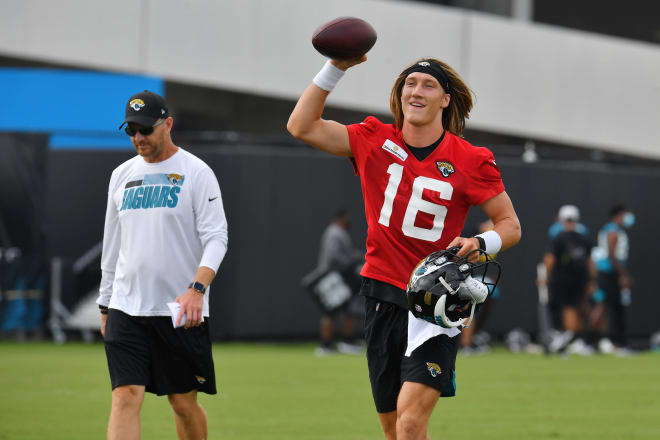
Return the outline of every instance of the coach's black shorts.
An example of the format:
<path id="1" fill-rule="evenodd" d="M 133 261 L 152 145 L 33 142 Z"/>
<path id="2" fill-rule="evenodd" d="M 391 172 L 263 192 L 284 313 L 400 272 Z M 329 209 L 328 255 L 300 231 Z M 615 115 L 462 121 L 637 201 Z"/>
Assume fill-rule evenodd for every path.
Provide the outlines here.
<path id="1" fill-rule="evenodd" d="M 366 296 L 365 305 L 365 336 L 367 344 L 367 359 L 372 392 L 376 408 L 380 414 L 396 410 L 397 398 L 403 382 L 418 382 L 437 389 L 443 397 L 455 396 L 455 362 L 457 351 L 456 338 L 450 338 L 444 335 L 432 338 L 416 349 L 409 358 L 404 356 L 407 346 L 408 310 L 397 305 L 378 298 L 382 289 L 396 289 L 403 295 L 403 291 L 391 285 L 365 277 L 360 295 Z"/>
<path id="2" fill-rule="evenodd" d="M 556 298 L 557 302 L 562 306 L 573 307 L 578 308 L 584 300 L 587 286 L 587 280 L 582 278 L 574 280 L 569 280 L 569 282 L 554 282 L 550 284 L 550 291 L 552 296 Z"/>
<path id="3" fill-rule="evenodd" d="M 183 328 L 173 328 L 171 317 L 149 317 L 131 316 L 115 309 L 109 309 L 104 338 L 112 389 L 124 385 L 144 385 L 147 392 L 162 395 L 186 393 L 195 390 L 211 394 L 216 394 L 215 378 L 208 324 L 208 317 L 199 327 Z"/>

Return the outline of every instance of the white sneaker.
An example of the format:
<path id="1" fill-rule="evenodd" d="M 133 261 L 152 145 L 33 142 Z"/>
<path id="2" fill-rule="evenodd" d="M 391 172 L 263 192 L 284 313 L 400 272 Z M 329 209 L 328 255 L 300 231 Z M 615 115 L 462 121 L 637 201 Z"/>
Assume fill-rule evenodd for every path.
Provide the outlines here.
<path id="1" fill-rule="evenodd" d="M 315 355 L 318 357 L 324 357 L 330 355 L 336 354 L 337 352 L 336 350 L 322 346 L 318 346 L 315 350 Z"/>
<path id="2" fill-rule="evenodd" d="M 486 331 L 482 330 L 480 330 L 480 331 L 474 334 L 472 338 L 472 342 L 476 345 L 479 346 L 484 345 L 488 345 L 491 341 L 491 337 Z"/>
<path id="3" fill-rule="evenodd" d="M 573 337 L 574 333 L 571 331 L 566 331 L 553 338 L 549 346 L 550 352 L 555 353 L 561 350 L 570 342 Z"/>
<path id="4" fill-rule="evenodd" d="M 615 351 L 615 347 L 611 340 L 607 338 L 601 338 L 598 344 L 598 348 L 601 353 L 606 354 L 613 354 Z"/>
<path id="5" fill-rule="evenodd" d="M 338 342 L 337 345 L 337 351 L 344 354 L 359 355 L 363 354 L 364 353 L 364 349 L 360 346 L 359 345 L 342 342 Z"/>
<path id="6" fill-rule="evenodd" d="M 582 356 L 591 356 L 595 354 L 595 350 L 590 346 L 585 343 L 582 339 L 577 339 L 567 346 L 567 353 L 572 354 L 576 354 Z"/>

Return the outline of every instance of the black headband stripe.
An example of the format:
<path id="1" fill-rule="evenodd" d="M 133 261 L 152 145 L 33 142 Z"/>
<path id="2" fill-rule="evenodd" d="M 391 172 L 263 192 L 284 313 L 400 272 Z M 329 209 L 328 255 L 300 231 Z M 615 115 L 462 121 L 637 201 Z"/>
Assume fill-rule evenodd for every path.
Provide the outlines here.
<path id="1" fill-rule="evenodd" d="M 443 70 L 440 65 L 432 61 L 422 61 L 409 68 L 406 76 L 414 72 L 419 72 L 428 74 L 434 77 L 439 83 L 443 89 L 446 93 L 450 93 L 449 81 L 448 78 Z"/>

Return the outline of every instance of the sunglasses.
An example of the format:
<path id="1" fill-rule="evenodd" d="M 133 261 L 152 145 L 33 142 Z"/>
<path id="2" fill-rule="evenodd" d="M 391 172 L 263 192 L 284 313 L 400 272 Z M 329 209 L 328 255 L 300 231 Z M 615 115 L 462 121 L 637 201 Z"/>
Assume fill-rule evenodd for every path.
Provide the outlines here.
<path id="1" fill-rule="evenodd" d="M 165 122 L 165 119 L 161 119 L 160 121 L 156 122 L 153 126 L 147 127 L 142 127 L 136 128 L 135 126 L 131 126 L 130 124 L 125 127 L 125 131 L 128 136 L 133 137 L 139 132 L 141 135 L 146 136 L 151 135 L 154 131 L 155 128 Z"/>

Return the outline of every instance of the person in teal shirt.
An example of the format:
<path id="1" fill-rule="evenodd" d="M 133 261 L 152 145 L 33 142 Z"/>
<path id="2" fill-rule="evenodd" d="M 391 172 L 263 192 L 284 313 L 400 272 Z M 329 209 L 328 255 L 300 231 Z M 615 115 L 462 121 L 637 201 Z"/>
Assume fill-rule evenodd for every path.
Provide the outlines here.
<path id="1" fill-rule="evenodd" d="M 626 266 L 629 253 L 629 239 L 625 230 L 633 226 L 635 222 L 635 216 L 623 204 L 615 204 L 610 211 L 610 221 L 603 226 L 598 234 L 597 244 L 592 253 L 592 258 L 595 262 L 598 273 L 597 279 L 599 288 L 593 298 L 597 305 L 593 315 L 593 320 L 602 331 L 605 326 L 605 315 L 607 315 L 607 326 L 610 339 L 602 338 L 599 344 L 600 351 L 609 352 L 613 351 L 612 341 L 622 353 L 626 352 L 628 344 L 625 309 L 631 302 L 630 290 L 631 286 L 631 279 Z"/>

